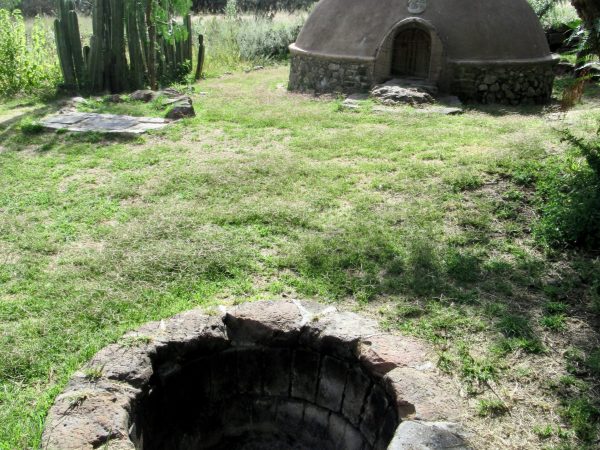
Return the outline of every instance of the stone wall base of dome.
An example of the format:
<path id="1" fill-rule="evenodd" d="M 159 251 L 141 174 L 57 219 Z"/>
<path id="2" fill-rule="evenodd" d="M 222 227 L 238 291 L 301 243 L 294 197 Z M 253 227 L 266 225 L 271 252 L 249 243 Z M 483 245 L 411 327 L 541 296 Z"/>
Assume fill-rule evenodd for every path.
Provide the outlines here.
<path id="1" fill-rule="evenodd" d="M 488 104 L 494 103 L 510 105 L 533 104 L 544 104 L 550 100 L 555 76 L 553 70 L 554 60 L 541 63 L 529 64 L 523 63 L 519 64 L 511 63 L 502 64 L 497 62 L 477 65 L 471 64 L 452 63 L 448 64 L 449 91 L 460 98 L 464 102 Z"/>
<path id="2" fill-rule="evenodd" d="M 366 92 L 373 86 L 373 62 L 354 61 L 346 59 L 325 59 L 321 57 L 304 54 L 291 54 L 291 68 L 288 88 L 293 91 L 316 93 L 349 93 Z"/>
<path id="3" fill-rule="evenodd" d="M 481 62 L 477 64 L 470 62 L 447 62 L 438 81 L 439 92 L 457 95 L 463 102 L 470 103 L 518 105 L 525 104 L 544 104 L 550 100 L 555 76 L 553 70 L 555 59 L 530 62 Z M 376 68 L 373 61 L 354 61 L 346 59 L 329 59 L 304 53 L 293 53 L 291 57 L 291 67 L 288 88 L 292 91 L 316 94 L 331 93 L 342 93 L 346 94 L 368 92 L 377 81 L 375 74 Z"/>

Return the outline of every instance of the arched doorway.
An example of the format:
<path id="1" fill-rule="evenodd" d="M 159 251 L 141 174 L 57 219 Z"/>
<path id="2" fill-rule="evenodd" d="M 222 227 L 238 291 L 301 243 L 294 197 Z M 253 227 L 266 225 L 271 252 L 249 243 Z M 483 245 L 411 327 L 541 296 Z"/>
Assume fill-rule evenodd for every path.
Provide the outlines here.
<path id="1" fill-rule="evenodd" d="M 400 31 L 395 37 L 393 46 L 392 73 L 395 76 L 422 78 L 426 79 L 429 78 L 431 55 L 431 49 L 432 45 L 430 33 L 420 28 L 412 27 Z"/>

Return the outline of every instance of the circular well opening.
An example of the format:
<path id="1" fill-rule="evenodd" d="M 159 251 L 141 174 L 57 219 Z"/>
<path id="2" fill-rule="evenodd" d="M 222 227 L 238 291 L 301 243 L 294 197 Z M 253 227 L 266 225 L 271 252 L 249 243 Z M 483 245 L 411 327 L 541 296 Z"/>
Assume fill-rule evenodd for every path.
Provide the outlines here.
<path id="1" fill-rule="evenodd" d="M 188 450 L 197 449 L 291 449 L 356 449 L 387 448 L 399 423 L 393 401 L 382 386 L 358 361 L 323 352 L 297 343 L 283 346 L 268 346 L 226 347 L 217 351 L 199 350 L 179 361 L 165 361 L 159 364 L 151 381 L 149 392 L 136 409 L 137 448 L 145 450 L 172 449 Z"/>
<path id="2" fill-rule="evenodd" d="M 117 450 L 181 450 L 338 449 L 351 450 L 426 447 L 444 441 L 448 448 L 462 448 L 463 439 L 438 421 L 452 417 L 459 408 L 459 402 L 446 382 L 436 374 L 426 346 L 411 338 L 383 333 L 375 321 L 349 312 L 343 312 L 310 302 L 284 300 L 249 303 L 210 314 L 194 309 L 163 321 L 146 324 L 98 352 L 71 380 L 49 411 L 43 435 L 43 447 L 48 450 L 111 448 Z"/>

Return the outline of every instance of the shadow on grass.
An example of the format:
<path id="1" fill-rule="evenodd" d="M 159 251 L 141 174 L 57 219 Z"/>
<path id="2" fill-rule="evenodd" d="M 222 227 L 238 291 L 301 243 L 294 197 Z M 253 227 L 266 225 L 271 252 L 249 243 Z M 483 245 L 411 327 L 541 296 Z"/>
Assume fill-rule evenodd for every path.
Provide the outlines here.
<path id="1" fill-rule="evenodd" d="M 21 113 L 11 114 L 8 118 L 4 119 L 0 118 L 0 140 L 14 130 L 15 126 L 25 119 L 29 118 L 34 119 L 38 119 L 48 114 L 55 113 L 60 108 L 55 104 L 48 104 L 32 110 L 26 110 Z"/>
<path id="2" fill-rule="evenodd" d="M 335 233 L 307 237 L 297 253 L 289 258 L 289 267 L 297 272 L 301 281 L 296 287 L 305 294 L 342 298 L 350 296 L 361 302 L 387 298 L 388 306 L 382 310 L 384 326 L 415 334 L 437 345 L 439 369 L 459 376 L 468 394 L 481 394 L 492 389 L 489 382 L 500 380 L 500 372 L 508 369 L 509 355 L 529 355 L 557 357 L 556 348 L 545 346 L 548 332 L 564 330 L 566 317 L 570 313 L 577 319 L 582 283 L 573 279 L 571 287 L 565 280 L 548 281 L 545 259 L 523 256 L 496 262 L 477 248 L 447 244 L 441 237 L 426 231 L 411 231 L 393 230 L 364 216 L 359 222 L 344 226 Z M 589 343 L 584 346 L 591 355 L 579 357 L 579 366 L 586 368 L 583 378 L 572 379 L 580 387 L 561 393 L 562 384 L 569 381 L 564 377 L 550 380 L 558 386 L 556 396 L 561 405 L 560 415 L 574 432 L 582 449 L 592 448 L 599 429 L 600 405 L 586 394 L 598 379 L 600 350 L 591 350 Z M 591 276 L 589 265 L 570 277 L 592 277 L 585 282 L 600 286 L 600 271 Z M 481 340 L 484 332 L 493 339 L 487 348 Z M 503 415 L 510 409 L 499 399 Z M 559 287 L 550 289 L 556 281 Z"/>
<path id="3" fill-rule="evenodd" d="M 297 288 L 305 294 L 340 299 L 351 297 L 364 304 L 374 299 L 391 297 L 397 300 L 397 310 L 390 313 L 392 320 L 403 321 L 408 318 L 417 318 L 430 315 L 433 321 L 439 314 L 438 307 L 450 308 L 460 313 L 452 317 L 447 316 L 439 328 L 463 326 L 466 317 L 459 312 L 465 308 L 474 324 L 479 318 L 489 322 L 489 326 L 499 334 L 494 350 L 501 355 L 517 351 L 535 354 L 547 352 L 540 337 L 539 315 L 545 315 L 544 304 L 546 300 L 545 261 L 523 254 L 504 260 L 496 260 L 481 252 L 478 246 L 463 246 L 445 243 L 442 237 L 426 231 L 398 231 L 365 219 L 329 234 L 306 236 L 297 253 L 288 257 L 287 266 L 298 273 L 300 281 Z M 557 315 L 548 313 L 551 318 Z"/>

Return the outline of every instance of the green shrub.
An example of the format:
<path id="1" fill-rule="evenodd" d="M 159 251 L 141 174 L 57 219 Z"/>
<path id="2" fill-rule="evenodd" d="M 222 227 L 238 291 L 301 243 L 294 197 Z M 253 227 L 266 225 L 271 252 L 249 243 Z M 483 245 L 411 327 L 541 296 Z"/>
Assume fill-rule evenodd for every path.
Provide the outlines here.
<path id="1" fill-rule="evenodd" d="M 302 20 L 298 20 L 287 23 L 275 23 L 269 20 L 260 19 L 255 21 L 252 25 L 243 27 L 238 35 L 237 39 L 242 60 L 283 59 L 288 55 L 288 48 L 290 44 L 294 42 L 302 26 Z"/>
<path id="2" fill-rule="evenodd" d="M 19 10 L 11 12 L 5 9 L 0 9 L 0 96 L 9 96 L 21 93 L 30 94 L 53 90 L 60 79 L 60 73 L 52 44 L 48 39 L 49 30 L 47 30 L 40 19 L 36 19 L 33 23 L 28 38 L 24 20 Z"/>
<path id="3" fill-rule="evenodd" d="M 459 192 L 476 190 L 483 186 L 483 181 L 478 175 L 471 173 L 466 172 L 462 172 L 454 175 L 445 180 L 447 184 L 449 184 L 454 192 L 458 193 Z"/>
<path id="4" fill-rule="evenodd" d="M 287 15 L 279 16 L 274 19 L 258 16 L 240 16 L 233 2 L 229 2 L 225 17 L 214 16 L 200 19 L 195 25 L 194 33 L 200 33 L 205 36 L 206 48 L 206 71 L 210 73 L 218 73 L 223 71 L 245 68 L 285 59 L 288 54 L 288 46 L 294 42 L 305 20 L 305 14 L 291 16 Z"/>
<path id="5" fill-rule="evenodd" d="M 496 399 L 483 399 L 479 401 L 477 407 L 477 412 L 480 417 L 494 417 L 501 416 L 507 413 L 508 409 L 506 405 L 501 401 Z"/>
<path id="6" fill-rule="evenodd" d="M 563 417 L 569 422 L 579 439 L 587 443 L 596 442 L 599 437 L 599 428 L 600 412 L 595 404 L 594 404 L 587 398 L 582 398 L 584 397 L 566 401 L 560 412 Z"/>
<path id="7" fill-rule="evenodd" d="M 22 133 L 28 135 L 32 135 L 39 134 L 44 131 L 44 127 L 40 123 L 29 118 L 27 118 L 22 120 L 20 124 L 20 128 Z"/>
<path id="8" fill-rule="evenodd" d="M 537 182 L 537 193 L 541 217 L 534 229 L 534 234 L 542 243 L 552 246 L 571 246 L 592 249 L 600 249 L 600 135 L 591 140 L 586 140 L 575 137 L 569 132 L 565 132 L 564 140 L 570 143 L 573 151 L 565 156 L 553 158 L 548 164 L 546 169 Z"/>

